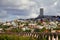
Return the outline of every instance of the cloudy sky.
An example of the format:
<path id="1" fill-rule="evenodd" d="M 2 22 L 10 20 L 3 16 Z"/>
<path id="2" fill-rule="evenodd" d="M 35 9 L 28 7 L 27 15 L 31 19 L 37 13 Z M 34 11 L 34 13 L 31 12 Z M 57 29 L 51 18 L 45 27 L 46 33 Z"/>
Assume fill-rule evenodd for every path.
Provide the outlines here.
<path id="1" fill-rule="evenodd" d="M 38 16 L 39 14 L 39 8 L 43 7 L 44 9 L 44 15 L 60 15 L 60 0 L 0 0 L 0 21 L 13 20 L 13 19 L 22 18 L 26 19 L 27 18 L 34 18 Z"/>

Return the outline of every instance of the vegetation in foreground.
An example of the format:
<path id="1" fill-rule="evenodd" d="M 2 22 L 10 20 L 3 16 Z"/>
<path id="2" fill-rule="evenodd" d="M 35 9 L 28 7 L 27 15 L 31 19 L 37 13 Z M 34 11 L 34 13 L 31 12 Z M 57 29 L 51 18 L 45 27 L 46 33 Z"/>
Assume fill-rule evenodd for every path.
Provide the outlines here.
<path id="1" fill-rule="evenodd" d="M 35 38 L 30 37 L 24 36 L 26 37 L 14 35 L 0 35 L 0 40 L 38 40 Z"/>

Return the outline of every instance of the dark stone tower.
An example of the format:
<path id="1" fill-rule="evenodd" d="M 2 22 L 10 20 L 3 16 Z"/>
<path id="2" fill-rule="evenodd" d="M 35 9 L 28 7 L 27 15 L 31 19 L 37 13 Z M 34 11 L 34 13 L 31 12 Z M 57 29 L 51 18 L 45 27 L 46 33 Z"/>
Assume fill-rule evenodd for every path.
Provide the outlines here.
<path id="1" fill-rule="evenodd" d="M 43 8 L 40 8 L 40 13 L 38 17 L 34 19 L 39 19 L 44 18 L 44 12 Z"/>
<path id="2" fill-rule="evenodd" d="M 43 16 L 44 10 L 42 9 L 44 8 L 40 8 L 40 16 L 44 17 Z"/>
<path id="3" fill-rule="evenodd" d="M 36 18 L 43 18 L 44 17 L 44 13 L 43 8 L 40 8 L 40 13 L 38 17 Z"/>

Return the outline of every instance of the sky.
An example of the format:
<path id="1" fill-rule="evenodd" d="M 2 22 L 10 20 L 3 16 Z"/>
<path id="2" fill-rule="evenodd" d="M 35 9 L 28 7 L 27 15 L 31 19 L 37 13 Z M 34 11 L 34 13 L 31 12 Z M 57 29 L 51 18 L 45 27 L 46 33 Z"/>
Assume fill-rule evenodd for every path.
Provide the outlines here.
<path id="1" fill-rule="evenodd" d="M 25 19 L 30 18 L 34 18 L 38 16 L 40 11 L 40 8 L 44 8 L 44 15 L 57 15 L 55 16 L 60 15 L 60 0 L 0 0 L 0 21 L 5 21 L 9 20 L 7 21 L 12 20 L 21 18 Z"/>

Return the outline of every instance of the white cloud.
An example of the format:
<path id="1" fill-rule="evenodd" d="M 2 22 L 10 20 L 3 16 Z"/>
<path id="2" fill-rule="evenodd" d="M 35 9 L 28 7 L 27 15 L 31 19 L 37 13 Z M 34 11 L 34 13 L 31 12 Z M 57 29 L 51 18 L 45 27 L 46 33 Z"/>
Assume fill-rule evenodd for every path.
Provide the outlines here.
<path id="1" fill-rule="evenodd" d="M 29 16 L 30 18 L 34 18 L 38 16 L 38 15 L 36 11 L 36 9 L 32 8 L 32 9 Z"/>
<path id="2" fill-rule="evenodd" d="M 60 5 L 59 3 L 60 3 L 60 1 L 59 0 L 0 0 L 0 9 L 3 12 L 0 12 L 0 16 L 2 16 L 3 17 L 3 15 L 7 16 L 9 14 L 14 16 L 13 11 L 14 11 L 15 14 L 18 14 L 16 17 L 18 16 L 18 18 L 30 18 L 30 17 L 37 17 L 39 13 L 40 10 L 38 9 L 42 7 L 44 8 L 44 13 L 49 15 L 58 15 L 59 13 L 57 13 L 60 10 L 58 7 L 60 7 L 59 5 Z M 10 11 L 8 12 L 8 10 L 5 10 L 5 9 L 9 9 L 10 10 L 10 9 L 17 9 L 17 10 L 28 10 L 28 11 L 26 11 L 26 13 L 24 13 L 24 11 L 23 11 L 23 16 L 19 14 L 19 11 L 15 13 L 15 11 L 14 10 L 12 10 L 12 12 Z M 27 16 L 24 16 L 26 14 Z M 3 9 L 3 11 L 1 9 Z M 58 9 L 56 10 L 56 9 Z M 27 13 L 29 13 L 27 14 Z M 58 11 L 57 10 L 58 10 Z M 7 13 L 8 12 L 8 13 Z M 22 13 L 21 13 L 22 14 Z M 8 17 L 9 17 L 9 16 Z M 12 16 L 11 16 L 12 17 Z"/>
<path id="3" fill-rule="evenodd" d="M 34 13 L 33 12 L 30 16 L 30 18 L 36 18 L 38 15 Z"/>
<path id="4" fill-rule="evenodd" d="M 0 17 L 6 17 L 7 15 L 7 11 L 3 10 L 1 10 L 0 13 Z"/>
<path id="5" fill-rule="evenodd" d="M 28 8 L 33 7 L 37 4 L 33 1 L 29 1 L 25 2 L 23 0 L 22 4 L 17 8 L 20 9 L 30 9 Z"/>
<path id="6" fill-rule="evenodd" d="M 53 5 L 50 6 L 53 7 L 57 6 L 58 2 L 58 0 L 54 2 Z"/>
<path id="7" fill-rule="evenodd" d="M 35 6 L 37 4 L 33 1 L 27 0 L 2 0 L 2 3 L 0 4 L 7 6 L 8 8 L 12 8 L 21 9 L 27 9 L 28 7 L 28 10 L 31 6 Z"/>

